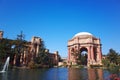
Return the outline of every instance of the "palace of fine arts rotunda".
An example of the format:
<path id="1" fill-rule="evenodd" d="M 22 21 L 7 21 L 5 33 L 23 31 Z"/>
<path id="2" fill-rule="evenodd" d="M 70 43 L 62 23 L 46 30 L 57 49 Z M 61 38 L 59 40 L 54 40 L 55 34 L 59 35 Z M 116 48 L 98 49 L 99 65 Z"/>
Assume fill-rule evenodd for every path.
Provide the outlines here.
<path id="1" fill-rule="evenodd" d="M 102 65 L 102 53 L 101 48 L 102 50 L 101 46 L 102 46 L 99 38 L 97 38 L 90 33 L 88 32 L 81 32 L 76 34 L 75 34 L 72 39 L 71 38 L 68 42 L 67 48 L 68 46 L 68 64 L 72 64 L 73 65 L 78 64 L 78 65 L 80 64 L 89 66 L 92 65 Z"/>

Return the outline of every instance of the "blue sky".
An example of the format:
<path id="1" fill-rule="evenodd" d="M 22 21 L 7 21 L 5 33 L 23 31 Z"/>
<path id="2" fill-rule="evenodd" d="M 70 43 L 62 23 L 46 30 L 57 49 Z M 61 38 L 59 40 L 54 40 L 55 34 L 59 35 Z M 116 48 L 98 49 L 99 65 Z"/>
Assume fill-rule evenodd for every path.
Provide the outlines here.
<path id="1" fill-rule="evenodd" d="M 63 57 L 67 57 L 67 43 L 76 33 L 81 32 L 89 32 L 95 36 L 102 39 L 101 40 L 102 46 L 102 50 L 103 54 L 107 54 L 110 48 L 112 48 L 118 52 L 120 52 L 120 1 L 118 0 L 0 0 L 0 30 L 4 30 L 4 36 L 5 38 L 16 39 L 16 35 L 21 33 L 19 32 L 22 31 L 25 35 L 25 40 L 30 41 L 32 37 L 32 36 L 36 36 L 40 37 L 44 40 L 46 48 L 47 48 L 51 51 L 49 52 L 59 51 L 59 54 Z"/>

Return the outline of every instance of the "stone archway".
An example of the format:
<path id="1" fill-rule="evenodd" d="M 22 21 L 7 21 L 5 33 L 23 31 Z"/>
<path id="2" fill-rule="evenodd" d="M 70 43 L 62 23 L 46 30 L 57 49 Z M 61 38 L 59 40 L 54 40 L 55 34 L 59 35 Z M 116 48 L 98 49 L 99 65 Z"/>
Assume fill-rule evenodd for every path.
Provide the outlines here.
<path id="1" fill-rule="evenodd" d="M 77 34 L 72 38 L 72 39 L 68 41 L 68 63 L 77 64 L 78 53 L 82 51 L 87 51 L 87 63 L 88 67 L 90 65 L 102 65 L 101 60 L 102 62 L 102 57 L 101 46 L 100 39 L 95 37 L 90 33 L 86 32 L 81 32 Z"/>
<path id="2" fill-rule="evenodd" d="M 87 48 L 83 47 L 80 49 L 80 59 L 78 60 L 80 60 L 82 65 L 87 65 L 87 62 L 88 52 Z"/>

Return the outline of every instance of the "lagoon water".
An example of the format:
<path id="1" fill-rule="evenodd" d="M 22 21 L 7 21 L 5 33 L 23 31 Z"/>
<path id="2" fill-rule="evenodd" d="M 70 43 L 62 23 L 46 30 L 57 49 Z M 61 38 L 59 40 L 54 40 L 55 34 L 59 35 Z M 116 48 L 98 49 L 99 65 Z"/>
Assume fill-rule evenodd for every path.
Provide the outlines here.
<path id="1" fill-rule="evenodd" d="M 48 69 L 10 69 L 6 72 L 4 73 L 0 73 L 0 80 L 110 80 L 109 78 L 112 73 L 110 71 L 101 69 L 89 69 L 85 68 L 81 69 L 75 68 L 50 68 Z M 118 71 L 116 74 L 119 76 L 119 75 Z"/>

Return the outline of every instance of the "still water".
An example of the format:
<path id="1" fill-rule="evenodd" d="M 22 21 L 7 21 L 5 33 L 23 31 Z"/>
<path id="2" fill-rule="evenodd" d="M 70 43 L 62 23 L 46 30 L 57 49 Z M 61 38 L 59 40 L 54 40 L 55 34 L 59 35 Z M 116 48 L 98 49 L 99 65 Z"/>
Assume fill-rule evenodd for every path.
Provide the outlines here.
<path id="1" fill-rule="evenodd" d="M 5 73 L 0 73 L 0 80 L 110 80 L 110 76 L 112 73 L 110 71 L 101 69 L 89 69 L 83 68 L 85 69 L 71 68 L 51 68 L 47 69 L 29 69 L 31 70 L 27 69 L 13 69 L 9 70 Z M 119 78 L 119 73 L 118 72 L 116 73 Z"/>

